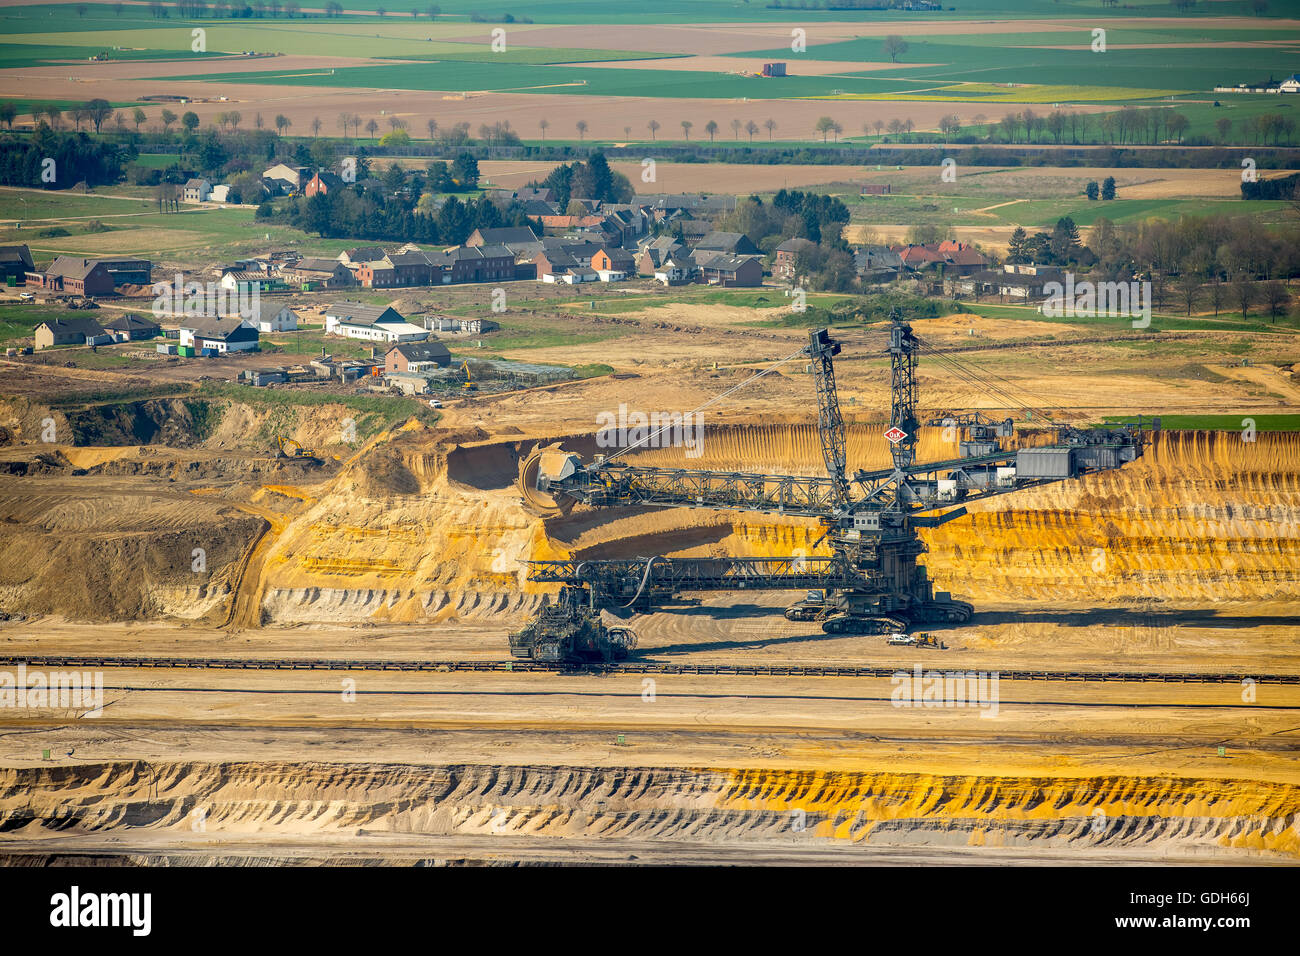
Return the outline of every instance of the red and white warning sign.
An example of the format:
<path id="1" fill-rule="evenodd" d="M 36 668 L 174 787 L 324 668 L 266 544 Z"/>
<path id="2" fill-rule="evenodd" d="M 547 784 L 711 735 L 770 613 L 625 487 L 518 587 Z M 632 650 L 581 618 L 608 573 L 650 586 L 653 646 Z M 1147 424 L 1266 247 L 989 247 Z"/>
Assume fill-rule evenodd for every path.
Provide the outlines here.
<path id="1" fill-rule="evenodd" d="M 892 443 L 896 444 L 907 437 L 907 433 L 896 426 L 893 426 L 884 433 L 886 438 Z"/>

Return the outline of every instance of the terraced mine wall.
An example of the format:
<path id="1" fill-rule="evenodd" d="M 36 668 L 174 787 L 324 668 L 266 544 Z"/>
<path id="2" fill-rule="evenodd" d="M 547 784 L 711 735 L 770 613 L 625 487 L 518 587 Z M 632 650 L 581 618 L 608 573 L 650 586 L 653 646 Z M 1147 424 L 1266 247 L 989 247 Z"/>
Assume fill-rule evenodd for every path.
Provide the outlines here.
<path id="1" fill-rule="evenodd" d="M 440 620 L 532 610 L 544 589 L 525 583 L 521 559 L 729 554 L 759 556 L 818 552 L 816 522 L 765 515 L 678 509 L 578 510 L 565 517 L 542 518 L 524 510 L 514 483 L 520 463 L 536 440 L 485 441 L 431 448 L 418 432 L 407 432 L 356 465 L 280 535 L 266 563 L 264 608 L 271 621 Z M 1200 607 L 1219 602 L 1300 599 L 1300 434 L 1264 433 L 1248 444 L 1237 433 L 1181 432 L 1159 434 L 1143 458 L 1121 469 L 970 504 L 970 516 L 922 533 L 930 552 L 924 559 L 938 588 L 977 602 L 1151 600 Z M 816 474 L 823 470 L 815 426 L 714 426 L 703 457 L 686 461 L 678 448 L 633 453 L 628 460 L 681 467 Z M 849 459 L 853 467 L 882 468 L 889 461 L 876 427 L 850 427 Z M 938 427 L 921 433 L 921 458 L 949 457 L 952 450 Z M 590 436 L 564 444 L 585 457 L 596 450 Z"/>
<path id="2" fill-rule="evenodd" d="M 1014 849 L 1047 860 L 1179 860 L 1185 862 L 1296 862 L 1300 857 L 1300 788 L 1284 783 L 1211 777 L 1056 775 L 1017 777 L 748 769 L 285 763 L 146 763 L 124 762 L 0 770 L 0 829 L 7 841 L 74 838 L 129 827 L 149 843 L 200 841 L 205 853 L 219 852 L 223 841 L 266 844 L 276 859 L 376 856 L 405 860 L 382 840 L 408 834 L 419 851 L 459 862 L 481 862 L 500 854 L 503 845 L 527 859 L 529 846 L 600 847 L 655 842 L 689 847 L 730 847 L 777 857 L 819 847 L 969 853 Z M 476 857 L 456 857 L 455 839 L 484 836 L 499 842 Z M 169 862 L 166 850 L 123 856 L 140 864 Z M 204 833 L 192 832 L 195 808 L 203 810 Z"/>

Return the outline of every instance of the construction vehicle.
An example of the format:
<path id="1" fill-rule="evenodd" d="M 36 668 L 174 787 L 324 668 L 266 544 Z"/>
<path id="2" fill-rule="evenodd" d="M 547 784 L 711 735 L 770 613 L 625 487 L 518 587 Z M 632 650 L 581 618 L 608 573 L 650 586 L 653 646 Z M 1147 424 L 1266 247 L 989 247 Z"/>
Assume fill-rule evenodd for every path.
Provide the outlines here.
<path id="1" fill-rule="evenodd" d="M 477 390 L 478 386 L 472 380 L 469 366 L 467 360 L 462 364 L 461 369 L 465 374 L 465 381 L 462 386 L 463 390 Z"/>
<path id="2" fill-rule="evenodd" d="M 932 649 L 947 649 L 947 645 L 931 633 L 922 633 L 913 635 L 900 631 L 889 634 L 887 644 L 891 646 L 909 646 Z"/>
<path id="3" fill-rule="evenodd" d="M 588 665 L 609 663 L 627 659 L 636 642 L 635 634 L 630 629 L 606 626 L 601 619 L 600 612 L 592 606 L 590 592 L 582 588 L 562 586 L 557 603 L 545 605 L 521 630 L 509 634 L 510 653 L 517 659 L 549 663 L 564 663 Z"/>
<path id="4" fill-rule="evenodd" d="M 281 435 L 276 435 L 278 457 L 306 463 L 318 463 L 322 460 L 313 451 L 302 446 L 301 443 L 291 438 L 287 438 Z"/>
<path id="5" fill-rule="evenodd" d="M 920 426 L 917 416 L 916 365 L 921 350 L 947 369 L 1033 416 L 1033 409 L 1016 400 L 1002 379 L 988 378 L 923 342 L 895 311 L 891 313 L 886 352 L 891 366 L 891 410 L 883 436 L 890 444 L 892 468 L 847 473 L 845 426 L 838 400 L 832 359 L 842 350 L 825 329 L 811 331 L 807 346 L 710 400 L 710 405 L 789 361 L 810 362 L 816 388 L 818 428 L 826 476 L 769 475 L 628 465 L 616 459 L 654 436 L 586 464 L 557 445 L 538 449 L 521 465 L 521 489 L 528 504 L 544 513 L 565 512 L 579 503 L 598 508 L 624 506 L 691 507 L 811 517 L 820 521 L 831 555 L 797 559 L 677 558 L 604 559 L 529 562 L 529 580 L 589 588 L 595 602 L 647 610 L 654 598 L 687 591 L 747 588 L 770 590 L 820 588 L 786 610 L 790 620 L 817 620 L 826 633 L 888 634 L 925 622 L 965 623 L 973 615 L 973 605 L 934 590 L 918 557 L 927 551 L 917 529 L 940 526 L 967 513 L 963 503 L 1122 466 L 1142 455 L 1146 438 L 1141 424 L 1085 429 L 1053 424 L 1055 444 L 1015 449 L 1002 444 L 1014 436 L 1014 420 L 995 421 L 978 416 L 943 416 L 937 421 L 952 429 L 958 457 L 931 463 L 916 463 Z"/>

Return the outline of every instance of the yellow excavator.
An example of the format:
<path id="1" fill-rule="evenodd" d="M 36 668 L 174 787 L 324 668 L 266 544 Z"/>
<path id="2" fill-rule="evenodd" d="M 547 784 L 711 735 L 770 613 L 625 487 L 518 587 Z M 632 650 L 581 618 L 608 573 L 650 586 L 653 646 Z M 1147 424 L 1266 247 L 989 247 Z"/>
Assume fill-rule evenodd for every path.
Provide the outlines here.
<path id="1" fill-rule="evenodd" d="M 306 462 L 317 462 L 321 460 L 313 451 L 302 446 L 301 443 L 291 438 L 287 438 L 281 435 L 276 435 L 279 457 Z"/>
<path id="2" fill-rule="evenodd" d="M 467 361 L 462 364 L 461 369 L 465 374 L 465 381 L 462 386 L 463 390 L 477 390 L 478 386 L 472 380 L 468 363 Z"/>

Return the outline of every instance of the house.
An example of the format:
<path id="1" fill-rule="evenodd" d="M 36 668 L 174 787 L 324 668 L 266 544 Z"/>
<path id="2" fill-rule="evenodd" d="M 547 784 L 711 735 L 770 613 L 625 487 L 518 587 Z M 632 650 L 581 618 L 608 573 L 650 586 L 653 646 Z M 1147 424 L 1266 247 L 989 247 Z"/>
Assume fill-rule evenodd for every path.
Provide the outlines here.
<path id="1" fill-rule="evenodd" d="M 385 371 L 390 373 L 395 372 L 421 372 L 439 368 L 447 368 L 451 363 L 451 355 L 446 346 L 435 339 L 421 342 L 401 343 L 390 348 L 385 354 Z"/>
<path id="2" fill-rule="evenodd" d="M 68 318 L 53 318 L 45 320 L 34 329 L 35 349 L 43 349 L 63 345 L 79 345 L 94 344 L 108 336 L 105 330 L 96 320 L 86 317 L 72 317 Z"/>
<path id="3" fill-rule="evenodd" d="M 258 300 L 257 313 L 245 320 L 256 325 L 259 332 L 266 333 L 293 331 L 298 329 L 299 323 L 299 316 L 284 303 L 265 300 Z"/>
<path id="4" fill-rule="evenodd" d="M 909 244 L 891 246 L 891 249 L 899 255 L 902 265 L 906 268 L 914 271 L 935 270 L 945 262 L 945 257 L 933 249 L 923 245 Z"/>
<path id="5" fill-rule="evenodd" d="M 230 185 L 226 184 L 219 184 L 212 186 L 209 196 L 209 201 L 220 203 L 227 203 L 229 196 Z M 260 197 L 243 197 L 245 202 L 251 202 Z"/>
<path id="6" fill-rule="evenodd" d="M 255 290 L 259 291 L 268 288 L 271 283 L 269 276 L 262 272 L 240 271 L 232 271 L 224 273 L 219 283 L 222 288 L 238 292 L 241 286 L 250 292 Z"/>
<path id="7" fill-rule="evenodd" d="M 28 271 L 34 271 L 34 264 L 28 246 L 24 245 L 10 245 L 0 246 L 0 281 L 7 283 L 10 278 L 14 279 L 16 284 L 24 284 Z"/>
<path id="8" fill-rule="evenodd" d="M 644 243 L 641 247 L 637 260 L 637 272 L 643 275 L 652 275 L 673 255 L 685 252 L 686 248 L 685 244 L 671 236 L 662 236 Z"/>
<path id="9" fill-rule="evenodd" d="M 230 352 L 258 350 L 259 330 L 237 317 L 222 318 L 207 316 L 185 317 L 181 323 L 179 344 L 182 348 L 189 347 L 197 351 L 210 349 L 220 354 Z"/>
<path id="10" fill-rule="evenodd" d="M 516 245 L 523 245 L 537 242 L 538 238 L 529 226 L 476 229 L 465 241 L 464 245 L 470 247 L 480 247 L 494 245 L 512 247 Z"/>
<path id="11" fill-rule="evenodd" d="M 301 190 L 306 174 L 306 167 L 277 164 L 263 171 L 262 176 L 263 185 L 274 195 L 294 193 Z"/>
<path id="12" fill-rule="evenodd" d="M 515 256 L 503 245 L 489 245 L 474 247 L 461 245 L 429 256 L 431 263 L 442 268 L 441 280 L 443 284 L 452 283 L 512 280 L 516 277 Z"/>
<path id="13" fill-rule="evenodd" d="M 968 244 L 952 240 L 944 240 L 932 248 L 945 259 L 943 271 L 945 276 L 962 275 L 969 275 L 987 268 L 987 258 Z"/>
<path id="14" fill-rule="evenodd" d="M 875 196 L 888 195 L 892 193 L 892 189 L 891 184 L 863 184 L 860 188 L 860 196 Z"/>
<path id="15" fill-rule="evenodd" d="M 335 259 L 309 257 L 301 259 L 294 263 L 281 266 L 280 274 L 286 283 L 309 288 L 315 287 L 332 288 L 347 286 L 353 284 L 353 275 L 342 263 Z"/>
<path id="16" fill-rule="evenodd" d="M 688 245 L 693 246 L 697 244 L 713 231 L 711 223 L 706 220 L 687 218 L 672 220 L 672 227 Z"/>
<path id="17" fill-rule="evenodd" d="M 711 231 L 697 242 L 694 248 L 696 252 L 719 252 L 731 255 L 760 255 L 760 251 L 748 237 L 741 233 Z"/>
<path id="18" fill-rule="evenodd" d="M 903 263 L 898 253 L 884 246 L 865 246 L 853 248 L 855 274 L 863 281 L 870 283 L 882 283 L 896 280 L 903 269 Z"/>
<path id="19" fill-rule="evenodd" d="M 663 264 L 656 268 L 653 278 L 669 286 L 686 284 L 692 281 L 696 273 L 696 264 L 691 256 L 679 253 L 666 259 Z"/>
<path id="20" fill-rule="evenodd" d="M 344 251 L 337 258 L 344 266 L 354 271 L 359 267 L 370 262 L 376 262 L 384 259 L 386 254 L 382 247 L 376 245 L 355 247 Z"/>
<path id="21" fill-rule="evenodd" d="M 158 323 L 135 314 L 127 314 L 111 321 L 103 323 L 103 329 L 118 342 L 146 339 L 160 335 L 162 330 Z"/>
<path id="22" fill-rule="evenodd" d="M 212 184 L 208 180 L 200 178 L 191 178 L 183 185 L 183 200 L 187 203 L 200 203 L 208 200 L 212 190 Z"/>
<path id="23" fill-rule="evenodd" d="M 798 237 L 785 240 L 775 248 L 775 260 L 773 270 L 773 277 L 790 280 L 794 278 L 796 260 L 799 254 L 808 250 L 817 248 L 815 243 L 806 238 Z"/>
<path id="24" fill-rule="evenodd" d="M 354 274 L 358 283 L 364 287 L 379 288 L 401 286 L 420 286 L 440 283 L 443 270 L 441 265 L 434 266 L 428 255 L 415 246 L 408 246 L 402 251 L 387 254 L 380 260 L 367 262 L 356 268 Z"/>
<path id="25" fill-rule="evenodd" d="M 343 302 L 325 307 L 326 333 L 362 340 L 393 343 L 422 341 L 428 339 L 428 332 L 421 327 L 408 323 L 402 315 L 388 306 L 374 306 L 351 302 Z"/>
<path id="26" fill-rule="evenodd" d="M 591 267 L 597 271 L 601 281 L 619 281 L 635 274 L 636 270 L 636 265 L 634 257 L 630 251 L 617 246 L 602 246 L 594 255 L 590 263 Z"/>
<path id="27" fill-rule="evenodd" d="M 303 190 L 305 196 L 310 197 L 317 195 L 327 195 L 332 192 L 344 188 L 345 184 L 341 177 L 331 171 L 319 171 L 310 178 Z"/>
<path id="28" fill-rule="evenodd" d="M 727 287 L 756 287 L 761 285 L 763 272 L 760 259 L 750 256 L 742 256 L 719 253 L 703 259 L 697 252 L 696 259 L 700 273 L 701 280 L 707 283 Z"/>

